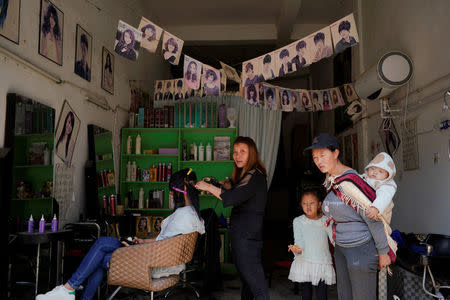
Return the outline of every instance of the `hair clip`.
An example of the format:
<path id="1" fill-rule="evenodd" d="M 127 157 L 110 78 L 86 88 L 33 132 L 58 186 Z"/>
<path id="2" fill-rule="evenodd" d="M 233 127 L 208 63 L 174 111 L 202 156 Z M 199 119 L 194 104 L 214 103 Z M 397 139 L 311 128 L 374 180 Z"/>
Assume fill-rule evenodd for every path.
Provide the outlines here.
<path id="1" fill-rule="evenodd" d="M 172 187 L 173 190 L 180 192 L 184 194 L 187 194 L 187 191 L 179 189 L 175 187 Z"/>
<path id="2" fill-rule="evenodd" d="M 191 167 L 187 173 L 188 176 L 192 171 L 193 171 Z"/>

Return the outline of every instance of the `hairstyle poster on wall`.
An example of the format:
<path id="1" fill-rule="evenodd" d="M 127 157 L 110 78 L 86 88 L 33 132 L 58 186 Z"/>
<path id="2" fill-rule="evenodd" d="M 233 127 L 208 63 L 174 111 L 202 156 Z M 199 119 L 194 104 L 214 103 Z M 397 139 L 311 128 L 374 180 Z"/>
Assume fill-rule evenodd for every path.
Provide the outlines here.
<path id="1" fill-rule="evenodd" d="M 165 60 L 174 65 L 178 65 L 181 53 L 183 47 L 184 41 L 180 39 L 166 31 L 165 31 L 163 35 L 162 52 L 164 60 Z"/>
<path id="2" fill-rule="evenodd" d="M 343 88 L 347 102 L 349 103 L 355 100 L 359 99 L 359 98 L 354 89 L 353 84 L 349 83 L 350 84 L 345 84 L 344 83 Z"/>
<path id="3" fill-rule="evenodd" d="M 322 107 L 324 111 L 328 111 L 332 109 L 333 107 L 332 108 L 331 98 L 329 90 L 321 90 L 320 92 L 322 96 Z"/>
<path id="4" fill-rule="evenodd" d="M 0 0 L 0 35 L 12 41 L 17 44 L 19 44 L 20 17 L 20 12 L 21 0 Z"/>
<path id="5" fill-rule="evenodd" d="M 300 96 L 300 94 L 298 90 L 290 90 L 290 94 L 292 106 L 292 111 L 297 112 L 299 112 L 304 111 L 301 105 Z"/>
<path id="6" fill-rule="evenodd" d="M 220 95 L 220 71 L 208 65 L 203 65 L 203 78 L 204 84 L 203 86 L 205 95 Z"/>
<path id="7" fill-rule="evenodd" d="M 185 89 L 184 86 L 184 82 L 182 78 L 179 78 L 174 80 L 174 100 L 178 101 L 179 100 L 183 100 L 184 98 Z"/>
<path id="8" fill-rule="evenodd" d="M 264 85 L 264 90 L 265 90 L 264 94 L 265 98 L 265 108 L 269 110 L 277 110 L 278 108 L 278 101 L 277 90 L 274 86 L 268 85 Z"/>
<path id="9" fill-rule="evenodd" d="M 298 70 L 311 64 L 312 61 L 311 54 L 312 45 L 304 39 L 301 39 L 291 44 L 291 64 Z"/>
<path id="10" fill-rule="evenodd" d="M 296 67 L 295 64 L 292 64 L 292 58 L 294 53 L 293 52 L 292 47 L 287 46 L 285 47 L 277 50 L 273 52 L 276 57 L 277 63 L 276 62 L 277 68 L 277 77 L 281 77 L 285 75 L 296 71 Z"/>
<path id="11" fill-rule="evenodd" d="M 307 90 L 302 89 L 300 90 L 299 90 L 301 106 L 303 107 L 304 111 L 309 112 L 313 110 L 313 107 L 309 91 Z"/>
<path id="12" fill-rule="evenodd" d="M 245 86 L 244 89 L 245 95 L 245 99 L 246 99 L 248 104 L 252 106 L 258 106 L 258 94 L 259 96 L 258 89 L 258 84 L 250 84 L 252 85 Z"/>
<path id="13" fill-rule="evenodd" d="M 90 34 L 86 31 L 79 25 L 77 23 L 76 32 L 76 44 L 75 61 L 74 72 L 81 77 L 90 82 L 91 81 L 92 53 L 92 38 Z"/>
<path id="14" fill-rule="evenodd" d="M 322 111 L 323 109 L 323 104 L 322 95 L 320 91 L 318 90 L 311 90 L 310 93 L 310 97 L 312 104 L 312 111 L 316 112 L 318 111 Z"/>
<path id="15" fill-rule="evenodd" d="M 57 156 L 61 158 L 64 163 L 68 166 L 70 166 L 76 141 L 80 126 L 80 121 L 66 100 L 65 100 L 63 104 L 57 125 L 55 135 L 55 152 Z"/>
<path id="16" fill-rule="evenodd" d="M 276 76 L 276 59 L 273 54 L 273 52 L 272 52 L 259 57 L 259 59 L 263 62 L 259 64 L 262 65 L 262 66 L 261 73 L 262 76 L 264 81 L 270 80 L 275 78 Z"/>
<path id="17" fill-rule="evenodd" d="M 41 0 L 40 24 L 39 49 L 39 54 L 58 64 L 58 65 L 62 65 L 63 49 L 63 34 L 64 14 L 54 4 L 47 0 Z"/>
<path id="18" fill-rule="evenodd" d="M 344 51 L 346 48 L 351 47 L 358 44 L 359 40 L 358 34 L 357 32 L 356 25 L 353 13 L 341 19 L 330 25 L 331 32 L 335 51 L 337 53 Z"/>
<path id="19" fill-rule="evenodd" d="M 317 62 L 325 58 L 329 57 L 333 55 L 333 49 L 331 37 L 330 29 L 328 26 L 312 34 L 307 38 L 307 42 L 312 45 L 313 58 L 312 62 Z"/>
<path id="20" fill-rule="evenodd" d="M 184 55 L 184 69 L 183 67 L 184 80 L 187 87 L 193 90 L 196 90 L 200 88 L 201 77 L 202 67 L 202 63 L 186 55 Z"/>
<path id="21" fill-rule="evenodd" d="M 334 108 L 345 105 L 345 102 L 339 89 L 340 88 L 334 88 L 330 89 L 331 97 L 331 101 L 333 109 Z"/>
<path id="22" fill-rule="evenodd" d="M 102 88 L 112 94 L 114 94 L 114 55 L 104 47 L 103 46 L 102 53 L 102 79 L 101 84 Z"/>
<path id="23" fill-rule="evenodd" d="M 155 80 L 154 97 L 154 101 L 159 101 L 163 100 L 163 87 L 164 81 L 162 80 L 157 80 L 156 82 Z"/>
<path id="24" fill-rule="evenodd" d="M 116 35 L 115 48 L 115 52 L 123 57 L 133 61 L 137 61 L 141 40 L 141 31 L 124 22 L 119 19 L 118 29 Z"/>
<path id="25" fill-rule="evenodd" d="M 142 17 L 139 25 L 137 29 L 141 31 L 142 38 L 141 43 L 141 47 L 145 48 L 147 50 L 152 53 L 155 53 L 162 33 L 163 31 L 160 27 L 156 25 L 144 17 Z"/>

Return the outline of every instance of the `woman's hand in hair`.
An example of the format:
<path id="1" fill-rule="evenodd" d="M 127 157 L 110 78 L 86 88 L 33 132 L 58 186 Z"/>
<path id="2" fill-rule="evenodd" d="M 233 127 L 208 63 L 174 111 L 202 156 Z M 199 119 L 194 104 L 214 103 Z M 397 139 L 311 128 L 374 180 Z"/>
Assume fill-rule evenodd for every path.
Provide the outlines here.
<path id="1" fill-rule="evenodd" d="M 205 191 L 209 191 L 209 190 L 211 186 L 212 185 L 205 182 L 206 181 L 200 180 L 202 181 L 198 181 L 195 186 L 196 189 Z"/>

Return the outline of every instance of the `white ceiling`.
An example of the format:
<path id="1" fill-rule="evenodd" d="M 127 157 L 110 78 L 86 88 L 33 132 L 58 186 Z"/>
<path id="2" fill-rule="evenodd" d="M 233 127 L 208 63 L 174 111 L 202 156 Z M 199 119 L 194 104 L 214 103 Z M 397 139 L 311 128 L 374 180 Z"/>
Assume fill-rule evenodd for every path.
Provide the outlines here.
<path id="1" fill-rule="evenodd" d="M 352 0 L 227 0 L 223 1 L 217 0 L 128 0 L 128 5 L 136 9 L 143 10 L 142 14 L 168 31 L 178 36 L 189 44 L 198 42 L 215 44 L 220 41 L 275 41 L 279 44 L 291 39 L 299 38 L 333 22 L 352 12 Z"/>

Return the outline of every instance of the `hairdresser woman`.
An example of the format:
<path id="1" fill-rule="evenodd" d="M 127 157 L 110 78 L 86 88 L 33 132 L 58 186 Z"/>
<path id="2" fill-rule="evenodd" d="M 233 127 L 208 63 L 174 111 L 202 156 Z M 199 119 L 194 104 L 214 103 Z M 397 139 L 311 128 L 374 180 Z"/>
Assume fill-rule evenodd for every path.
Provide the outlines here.
<path id="1" fill-rule="evenodd" d="M 254 299 L 258 300 L 269 299 L 268 289 L 265 280 L 264 272 L 261 261 L 262 235 L 263 220 L 267 198 L 267 191 L 266 170 L 259 156 L 256 145 L 251 138 L 239 136 L 234 142 L 233 150 L 234 168 L 231 179 L 231 185 L 220 188 L 200 180 L 196 186 L 198 189 L 208 191 L 222 201 L 224 207 L 233 206 L 231 217 L 231 226 L 229 230 L 232 255 L 242 281 L 241 299 L 246 300 L 250 300 Z"/>
<path id="2" fill-rule="evenodd" d="M 376 284 L 377 266 L 381 269 L 389 265 L 391 261 L 388 254 L 389 249 L 382 222 L 373 220 L 367 217 L 362 209 L 357 209 L 357 201 L 352 201 L 339 186 L 340 179 L 346 178 L 346 183 L 351 182 L 357 188 L 363 192 L 368 190 L 368 185 L 358 177 L 355 171 L 341 163 L 339 159 L 340 149 L 338 141 L 335 137 L 328 134 L 322 133 L 315 137 L 311 146 L 305 149 L 305 151 L 311 150 L 313 161 L 321 172 L 326 174 L 325 186 L 328 192 L 322 206 L 324 214 L 334 219 L 333 231 L 335 238 L 335 256 L 338 298 L 342 300 L 376 300 Z"/>

